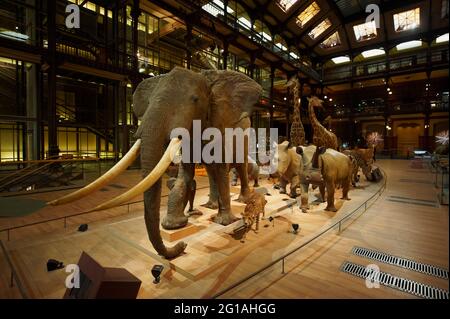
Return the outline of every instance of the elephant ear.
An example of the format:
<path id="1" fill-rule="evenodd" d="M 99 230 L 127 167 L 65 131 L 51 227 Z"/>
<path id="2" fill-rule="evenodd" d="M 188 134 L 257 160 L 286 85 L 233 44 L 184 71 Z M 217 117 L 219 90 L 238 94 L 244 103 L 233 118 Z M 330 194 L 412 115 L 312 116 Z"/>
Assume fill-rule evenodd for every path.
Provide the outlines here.
<path id="1" fill-rule="evenodd" d="M 253 107 L 259 100 L 262 94 L 262 88 L 256 81 L 241 73 L 234 71 L 222 70 L 218 71 L 214 70 L 202 70 L 201 73 L 206 77 L 211 89 L 211 103 L 216 105 L 225 106 L 239 118 L 245 111 L 249 115 L 253 112 Z"/>
<path id="2" fill-rule="evenodd" d="M 153 94 L 161 79 L 167 75 L 160 75 L 150 78 L 146 79 L 139 83 L 133 95 L 133 111 L 136 116 L 140 119 L 144 115 L 147 108 L 149 104 L 149 102 L 152 98 Z"/>

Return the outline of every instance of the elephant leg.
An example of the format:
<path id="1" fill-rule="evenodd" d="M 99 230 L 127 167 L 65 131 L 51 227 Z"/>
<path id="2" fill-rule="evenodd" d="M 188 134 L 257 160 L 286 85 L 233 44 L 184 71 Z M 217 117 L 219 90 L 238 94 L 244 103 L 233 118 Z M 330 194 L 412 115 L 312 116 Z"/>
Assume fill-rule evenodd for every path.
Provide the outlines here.
<path id="1" fill-rule="evenodd" d="M 330 182 L 326 182 L 327 194 L 327 207 L 324 209 L 327 211 L 336 212 L 337 210 L 334 204 L 334 197 L 335 189 L 335 185 L 334 181 L 328 181 Z"/>
<path id="2" fill-rule="evenodd" d="M 215 164 L 213 169 L 215 178 L 217 185 L 219 197 L 218 196 L 219 209 L 218 214 L 213 217 L 213 221 L 223 225 L 227 225 L 237 220 L 237 218 L 231 213 L 230 196 L 230 188 L 228 174 L 228 164 Z"/>
<path id="3" fill-rule="evenodd" d="M 144 192 L 144 210 L 145 208 L 144 218 L 148 236 L 150 241 L 158 254 L 163 256 L 168 259 L 176 257 L 184 251 L 187 244 L 181 241 L 172 247 L 167 247 L 165 246 L 160 233 L 160 213 L 161 191 L 161 187 L 162 183 L 160 178 L 154 185 Z M 143 172 L 145 177 L 149 172 L 158 162 L 162 154 L 163 153 L 153 152 L 148 152 L 144 146 L 141 153 L 141 162 L 144 169 Z M 150 143 L 143 143 L 143 145 L 147 145 Z"/>
<path id="4" fill-rule="evenodd" d="M 197 181 L 193 180 L 190 186 L 190 190 L 188 198 L 189 200 L 189 206 L 188 213 L 189 217 L 191 216 L 198 215 L 202 215 L 204 214 L 200 211 L 196 209 L 194 209 L 194 202 L 196 191 L 196 182 Z"/>
<path id="5" fill-rule="evenodd" d="M 257 175 L 254 179 L 254 185 L 253 186 L 254 188 L 259 187 L 259 178 Z"/>
<path id="6" fill-rule="evenodd" d="M 301 192 L 301 209 L 303 213 L 307 213 L 307 211 L 310 207 L 309 206 L 309 196 L 308 192 L 309 184 L 302 184 L 304 183 L 300 184 Z"/>
<path id="7" fill-rule="evenodd" d="M 162 224 L 163 228 L 168 229 L 175 229 L 180 228 L 186 226 L 189 217 L 184 214 L 184 210 L 187 204 L 191 190 L 191 185 L 194 177 L 195 171 L 195 164 L 188 163 L 180 165 L 177 179 L 172 189 L 169 194 L 168 203 L 167 215 L 163 218 Z"/>
<path id="8" fill-rule="evenodd" d="M 320 196 L 321 194 L 321 199 L 322 203 L 326 201 L 325 196 L 325 184 L 323 184 L 319 186 Z"/>
<path id="9" fill-rule="evenodd" d="M 245 203 L 248 199 L 250 195 L 250 189 L 248 183 L 248 178 L 247 163 L 241 163 L 243 164 L 239 164 L 236 166 L 236 170 L 239 176 L 241 186 L 240 190 L 240 194 L 237 201 Z"/>
<path id="10" fill-rule="evenodd" d="M 290 196 L 290 197 L 295 199 L 297 196 L 297 187 L 299 187 L 300 181 L 298 176 L 294 176 L 292 179 L 291 183 Z"/>
<path id="11" fill-rule="evenodd" d="M 350 181 L 346 181 L 343 186 L 343 195 L 341 199 L 347 200 L 351 200 L 348 196 L 349 189 L 350 187 Z"/>
<path id="12" fill-rule="evenodd" d="M 282 175 L 279 180 L 279 193 L 281 194 L 285 194 L 287 193 L 286 191 L 286 187 L 288 182 Z"/>
<path id="13" fill-rule="evenodd" d="M 231 186 L 236 186 L 237 184 L 238 177 L 237 175 L 236 168 L 232 168 L 230 171 L 231 175 Z"/>
<path id="14" fill-rule="evenodd" d="M 216 209 L 219 207 L 218 202 L 218 190 L 216 181 L 214 177 L 214 171 L 211 165 L 205 165 L 207 171 L 209 182 L 210 193 L 209 194 L 209 199 L 207 203 L 201 205 L 201 206 L 212 209 Z"/>

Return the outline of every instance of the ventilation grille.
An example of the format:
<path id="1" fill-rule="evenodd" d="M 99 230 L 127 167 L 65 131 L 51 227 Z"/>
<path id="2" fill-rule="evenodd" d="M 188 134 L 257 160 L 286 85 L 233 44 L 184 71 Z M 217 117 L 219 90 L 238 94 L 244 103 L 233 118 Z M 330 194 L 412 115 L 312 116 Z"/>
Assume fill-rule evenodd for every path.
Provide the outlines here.
<path id="1" fill-rule="evenodd" d="M 391 255 L 378 251 L 360 247 L 353 247 L 352 252 L 355 255 L 366 258 L 374 260 L 380 262 L 404 268 L 410 270 L 448 280 L 449 272 L 445 269 L 431 265 L 418 262 L 408 259 Z"/>
<path id="2" fill-rule="evenodd" d="M 391 274 L 380 271 L 377 275 L 374 270 L 370 268 L 366 268 L 365 266 L 345 261 L 341 267 L 341 271 L 345 272 L 364 279 L 371 278 L 371 282 L 375 282 L 376 279 L 382 285 L 426 299 L 449 299 L 449 292 L 445 290 L 427 285 L 411 280 L 395 276 Z"/>

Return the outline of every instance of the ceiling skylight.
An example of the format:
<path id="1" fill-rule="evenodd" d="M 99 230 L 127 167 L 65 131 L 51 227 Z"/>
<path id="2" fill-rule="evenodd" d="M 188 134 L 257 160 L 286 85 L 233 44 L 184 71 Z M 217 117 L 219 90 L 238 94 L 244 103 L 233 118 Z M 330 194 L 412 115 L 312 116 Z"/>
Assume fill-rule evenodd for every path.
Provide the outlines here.
<path id="1" fill-rule="evenodd" d="M 216 17 L 220 14 L 224 15 L 223 14 L 224 10 L 225 7 L 222 1 L 218 0 L 214 0 L 202 6 L 202 9 L 206 11 L 212 15 Z M 234 9 L 233 11 L 228 5 L 227 7 L 227 13 L 234 13 Z"/>
<path id="2" fill-rule="evenodd" d="M 298 16 L 296 22 L 298 26 L 302 28 L 303 27 L 318 13 L 320 12 L 320 8 L 316 2 L 313 2 Z"/>
<path id="3" fill-rule="evenodd" d="M 357 25 L 353 26 L 353 28 L 356 40 L 359 42 L 370 40 L 376 37 L 377 33 L 376 24 L 374 20 L 372 20 L 372 21 Z"/>
<path id="4" fill-rule="evenodd" d="M 313 40 L 320 36 L 321 34 L 331 26 L 331 21 L 327 18 L 318 25 L 308 34 Z"/>
<path id="5" fill-rule="evenodd" d="M 299 0 L 277 0 L 277 3 L 280 8 L 285 12 L 286 12 Z"/>
<path id="6" fill-rule="evenodd" d="M 332 57 L 332 61 L 336 64 L 338 64 L 350 62 L 350 58 L 347 56 L 341 56 L 333 58 Z"/>
<path id="7" fill-rule="evenodd" d="M 339 32 L 336 32 L 333 34 L 321 43 L 320 46 L 325 49 L 328 49 L 341 45 L 341 41 L 340 39 Z"/>
<path id="8" fill-rule="evenodd" d="M 367 50 L 361 53 L 364 58 L 368 58 L 377 56 L 386 54 L 384 49 L 373 49 L 371 50 Z"/>
<path id="9" fill-rule="evenodd" d="M 444 34 L 436 38 L 436 43 L 441 43 L 448 42 L 449 40 L 449 33 L 445 33 L 447 34 Z"/>
<path id="10" fill-rule="evenodd" d="M 393 15 L 394 24 L 394 28 L 396 32 L 400 32 L 414 29 L 420 26 L 420 9 L 418 6 L 417 8 L 399 13 Z"/>
<path id="11" fill-rule="evenodd" d="M 420 40 L 412 40 L 414 41 L 410 41 L 401 43 L 398 45 L 396 47 L 398 51 L 409 49 L 417 47 L 419 47 L 422 45 L 422 41 Z"/>

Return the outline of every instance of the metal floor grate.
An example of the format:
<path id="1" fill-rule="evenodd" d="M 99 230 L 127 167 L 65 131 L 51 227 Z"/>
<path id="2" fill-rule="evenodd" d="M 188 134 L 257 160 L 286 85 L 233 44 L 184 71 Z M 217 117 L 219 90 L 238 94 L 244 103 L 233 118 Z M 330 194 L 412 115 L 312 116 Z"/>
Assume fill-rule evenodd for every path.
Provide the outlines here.
<path id="1" fill-rule="evenodd" d="M 353 254 L 358 256 L 368 258 L 380 262 L 387 264 L 398 266 L 406 269 L 411 270 L 444 279 L 448 280 L 449 276 L 449 271 L 443 268 L 427 264 L 418 262 L 405 258 L 391 255 L 378 251 L 370 249 L 355 246 L 352 250 Z"/>
<path id="2" fill-rule="evenodd" d="M 380 271 L 379 274 L 374 274 L 374 270 L 371 268 L 366 268 L 365 266 L 345 261 L 341 267 L 341 271 L 345 272 L 364 279 L 369 278 L 378 279 L 379 283 L 385 286 L 423 298 L 430 299 L 449 299 L 449 292 L 446 290 L 431 286 L 408 279 L 398 277 L 388 273 Z"/>
<path id="3" fill-rule="evenodd" d="M 413 205 L 425 206 L 434 207 L 438 207 L 438 206 L 435 202 L 435 204 L 424 202 L 415 201 L 407 200 L 400 199 L 390 198 L 389 197 L 385 199 L 388 201 L 402 203 Z"/>

